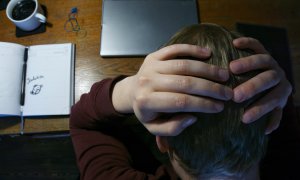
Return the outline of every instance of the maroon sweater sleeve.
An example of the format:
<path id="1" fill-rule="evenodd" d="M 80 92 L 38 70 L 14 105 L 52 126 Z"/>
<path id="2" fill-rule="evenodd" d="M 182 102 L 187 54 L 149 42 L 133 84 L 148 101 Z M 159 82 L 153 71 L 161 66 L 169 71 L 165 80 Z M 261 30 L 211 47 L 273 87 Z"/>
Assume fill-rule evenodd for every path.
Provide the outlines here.
<path id="1" fill-rule="evenodd" d="M 111 97 L 112 89 L 115 83 L 123 77 L 120 77 L 115 79 L 106 79 L 93 85 L 89 93 L 82 95 L 80 100 L 72 108 L 70 120 L 70 130 L 71 136 L 75 150 L 78 165 L 80 172 L 81 179 L 88 180 L 107 179 L 105 180 L 115 179 L 113 180 L 122 179 L 126 180 L 130 179 L 134 180 L 145 179 L 176 179 L 176 176 L 170 167 L 158 164 L 156 169 L 151 173 L 143 171 L 137 170 L 139 168 L 134 168 L 133 156 L 129 152 L 127 146 L 118 138 L 118 134 L 122 133 L 122 128 L 118 128 L 125 116 L 116 112 L 112 104 Z M 135 139 L 128 136 L 128 139 Z M 141 152 L 142 155 L 145 152 Z"/>

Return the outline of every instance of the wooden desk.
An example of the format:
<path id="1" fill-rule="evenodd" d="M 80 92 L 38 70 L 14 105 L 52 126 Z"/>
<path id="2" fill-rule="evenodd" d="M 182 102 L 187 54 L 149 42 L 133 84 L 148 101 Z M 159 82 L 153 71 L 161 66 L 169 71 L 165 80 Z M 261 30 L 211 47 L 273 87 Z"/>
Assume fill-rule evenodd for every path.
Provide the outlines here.
<path id="1" fill-rule="evenodd" d="M 47 7 L 48 15 L 48 22 L 52 24 L 52 27 L 47 27 L 46 33 L 39 34 L 20 38 L 15 38 L 15 27 L 7 18 L 4 10 L 0 11 L 0 41 L 16 42 L 24 45 L 45 44 L 71 42 L 76 44 L 75 95 L 75 100 L 78 101 L 81 94 L 88 92 L 93 83 L 108 77 L 113 77 L 120 74 L 130 75 L 135 73 L 141 65 L 143 58 L 113 58 L 105 59 L 99 56 L 102 6 L 102 1 L 96 0 L 89 0 L 85 1 L 79 0 L 39 0 L 39 2 Z M 300 86 L 299 82 L 300 76 L 300 59 L 300 1 L 296 0 L 266 0 L 262 2 L 259 0 L 248 0 L 242 2 L 238 0 L 198 0 L 200 18 L 201 22 L 209 22 L 219 24 L 233 30 L 236 22 L 244 22 L 248 23 L 268 25 L 287 28 L 288 33 L 293 64 L 296 89 L 299 90 Z M 59 118 L 55 119 L 42 119 L 26 120 L 25 133 L 35 132 L 62 131 L 69 129 L 68 124 L 68 118 Z M 78 21 L 82 29 L 86 30 L 86 36 L 83 37 L 72 32 L 64 32 L 64 24 L 72 7 L 79 8 Z M 19 120 L 7 118 L 5 119 L 0 119 L 0 134 L 13 134 L 19 132 Z M 300 103 L 300 93 L 295 94 L 296 103 Z"/>

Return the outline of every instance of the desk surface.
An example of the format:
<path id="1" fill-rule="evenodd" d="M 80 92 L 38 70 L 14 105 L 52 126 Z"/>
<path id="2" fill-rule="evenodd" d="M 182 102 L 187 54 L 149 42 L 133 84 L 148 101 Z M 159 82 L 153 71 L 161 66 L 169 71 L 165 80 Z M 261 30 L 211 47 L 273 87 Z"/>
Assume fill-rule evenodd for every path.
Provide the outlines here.
<path id="1" fill-rule="evenodd" d="M 7 18 L 4 10 L 0 11 L 0 41 L 14 42 L 26 45 L 60 43 L 71 42 L 76 44 L 75 93 L 75 99 L 77 102 L 82 94 L 88 92 L 92 84 L 105 78 L 122 74 L 131 75 L 137 71 L 143 61 L 143 58 L 103 58 L 99 56 L 102 6 L 102 1 L 91 0 L 87 1 L 75 0 L 59 0 L 55 1 L 49 0 L 39 0 L 40 4 L 46 5 L 48 14 L 48 21 L 53 27 L 48 26 L 46 33 L 39 34 L 20 38 L 15 38 L 15 27 Z M 245 1 L 233 0 L 229 2 L 226 0 L 198 0 L 200 22 L 207 22 L 216 23 L 233 30 L 236 22 L 241 22 L 274 26 L 287 28 L 294 71 L 294 77 L 296 86 L 296 90 L 300 90 L 300 86 L 299 81 L 300 77 L 300 73 L 297 73 L 300 69 L 300 1 L 296 0 L 266 0 L 262 2 L 259 0 L 249 0 Z M 30 119 L 26 120 L 25 129 L 25 133 L 57 131 L 64 131 L 69 129 L 68 118 L 57 118 L 55 119 Z M 64 24 L 72 7 L 77 7 L 79 11 L 78 16 L 78 21 L 82 29 L 86 31 L 86 36 L 72 32 L 64 32 Z M 0 134 L 13 134 L 19 132 L 19 119 L 4 118 L 0 120 Z M 300 93 L 295 93 L 295 102 L 300 103 Z"/>

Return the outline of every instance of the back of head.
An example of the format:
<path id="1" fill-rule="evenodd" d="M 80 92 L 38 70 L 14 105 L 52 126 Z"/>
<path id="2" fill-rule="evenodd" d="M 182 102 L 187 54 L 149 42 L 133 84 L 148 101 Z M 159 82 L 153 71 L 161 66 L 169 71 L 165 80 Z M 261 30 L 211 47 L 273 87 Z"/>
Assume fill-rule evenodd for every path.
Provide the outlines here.
<path id="1" fill-rule="evenodd" d="M 267 142 L 267 138 L 264 133 L 267 121 L 265 116 L 253 123 L 249 124 L 244 124 L 241 120 L 245 108 L 254 101 L 255 97 L 246 102 L 238 104 L 231 101 L 226 102 L 222 112 L 215 114 L 195 113 L 198 119 L 196 123 L 189 127 L 176 137 L 167 137 L 168 143 L 171 149 L 170 156 L 176 159 L 181 167 L 190 175 L 202 179 L 208 179 L 214 177 L 240 177 L 262 158 L 266 149 Z M 228 69 L 229 64 L 232 60 L 251 55 L 250 51 L 237 49 L 233 46 L 232 41 L 239 36 L 231 32 L 220 26 L 212 24 L 199 24 L 184 28 L 172 37 L 166 45 L 177 44 L 189 44 L 198 45 L 202 47 L 206 47 L 212 50 L 212 55 L 210 59 L 204 62 Z M 233 88 L 256 75 L 259 72 L 251 72 L 240 75 L 231 74 L 229 80 L 224 84 Z"/>

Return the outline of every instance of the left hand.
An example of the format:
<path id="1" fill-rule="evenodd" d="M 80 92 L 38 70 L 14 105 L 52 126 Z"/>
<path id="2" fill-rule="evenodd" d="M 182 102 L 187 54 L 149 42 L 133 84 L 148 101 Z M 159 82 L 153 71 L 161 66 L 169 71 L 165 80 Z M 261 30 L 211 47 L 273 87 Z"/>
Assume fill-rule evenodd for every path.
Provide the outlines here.
<path id="1" fill-rule="evenodd" d="M 235 74 L 239 74 L 250 71 L 259 69 L 263 69 L 264 71 L 251 79 L 233 89 L 234 93 L 233 101 L 239 103 L 251 98 L 251 97 L 268 89 L 273 88 L 271 91 L 252 105 L 246 110 L 243 116 L 243 123 L 250 123 L 258 119 L 267 113 L 272 111 L 271 118 L 268 125 L 266 130 L 266 134 L 270 134 L 270 133 L 278 128 L 282 117 L 282 108 L 286 105 L 288 98 L 292 91 L 292 87 L 290 83 L 287 79 L 283 70 L 279 66 L 277 62 L 270 56 L 261 43 L 257 40 L 252 38 L 243 37 L 234 40 L 233 43 L 236 48 L 243 49 L 251 49 L 257 54 L 235 60 L 230 63 L 230 68 L 231 72 Z"/>

